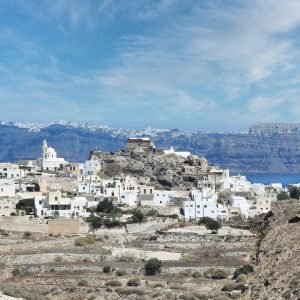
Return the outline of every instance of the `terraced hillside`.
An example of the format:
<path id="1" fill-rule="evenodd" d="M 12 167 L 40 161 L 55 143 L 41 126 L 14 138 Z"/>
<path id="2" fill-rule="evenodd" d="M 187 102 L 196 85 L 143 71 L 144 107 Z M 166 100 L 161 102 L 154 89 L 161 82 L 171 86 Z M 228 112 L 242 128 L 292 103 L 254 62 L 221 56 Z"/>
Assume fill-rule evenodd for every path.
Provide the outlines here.
<path id="1" fill-rule="evenodd" d="M 248 264 L 255 252 L 255 238 L 249 231 L 224 227 L 216 234 L 212 234 L 201 226 L 187 226 L 175 224 L 168 229 L 156 234 L 122 234 L 112 231 L 95 236 L 74 236 L 56 237 L 43 234 L 18 233 L 14 232 L 1 231 L 0 264 L 0 290 L 7 295 L 29 299 L 233 299 L 237 299 L 240 295 L 242 288 L 233 292 L 220 290 L 231 282 L 230 278 L 237 267 Z M 146 260 L 156 257 L 162 261 L 161 272 L 154 276 L 146 276 L 144 268 Z"/>

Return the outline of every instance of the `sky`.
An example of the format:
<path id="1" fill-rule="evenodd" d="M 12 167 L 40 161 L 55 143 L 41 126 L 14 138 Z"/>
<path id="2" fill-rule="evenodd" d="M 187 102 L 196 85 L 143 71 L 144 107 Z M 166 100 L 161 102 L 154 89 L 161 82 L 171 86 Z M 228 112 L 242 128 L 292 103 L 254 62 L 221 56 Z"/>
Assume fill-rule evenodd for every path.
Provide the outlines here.
<path id="1" fill-rule="evenodd" d="M 185 130 L 210 131 L 246 131 L 254 122 L 298 122 L 300 113 L 300 0 L 200 0 L 42 0 L 0 0 L 0 120 L 26 122 L 49 122 L 65 120 L 127 128 L 177 128 Z"/>

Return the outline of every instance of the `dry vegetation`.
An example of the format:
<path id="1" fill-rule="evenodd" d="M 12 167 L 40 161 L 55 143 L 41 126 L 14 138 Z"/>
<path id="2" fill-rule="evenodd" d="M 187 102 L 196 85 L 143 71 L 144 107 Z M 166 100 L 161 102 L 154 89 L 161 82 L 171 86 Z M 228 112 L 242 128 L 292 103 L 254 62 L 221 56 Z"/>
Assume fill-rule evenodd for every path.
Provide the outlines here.
<path id="1" fill-rule="evenodd" d="M 147 299 L 184 299 L 188 300 L 201 299 L 234 299 L 243 292 L 245 278 L 239 277 L 236 281 L 230 280 L 236 268 L 249 263 L 250 255 L 255 254 L 255 238 L 244 236 L 228 241 L 229 236 L 213 235 L 199 235 L 183 233 L 165 232 L 157 235 L 157 240 L 148 239 L 154 235 L 144 234 L 126 234 L 95 236 L 91 235 L 83 236 L 50 236 L 43 234 L 26 234 L 0 231 L 1 238 L 0 259 L 0 289 L 3 294 L 26 299 Z M 158 253 L 162 262 L 161 271 L 154 276 L 146 276 L 144 268 L 147 258 Z M 116 249 L 120 249 L 120 255 L 115 255 Z M 139 251 L 137 256 L 135 251 Z"/>

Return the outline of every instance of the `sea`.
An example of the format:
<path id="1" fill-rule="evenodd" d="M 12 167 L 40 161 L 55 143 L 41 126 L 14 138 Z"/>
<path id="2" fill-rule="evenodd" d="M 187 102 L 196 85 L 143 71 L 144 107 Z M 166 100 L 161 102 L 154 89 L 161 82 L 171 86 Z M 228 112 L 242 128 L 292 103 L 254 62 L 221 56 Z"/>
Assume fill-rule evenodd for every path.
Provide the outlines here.
<path id="1" fill-rule="evenodd" d="M 286 187 L 291 184 L 293 184 L 300 183 L 300 173 L 288 174 L 273 173 L 271 174 L 240 174 L 246 176 L 248 180 L 252 183 L 261 183 L 265 184 L 276 183 L 282 183 L 283 186 Z"/>

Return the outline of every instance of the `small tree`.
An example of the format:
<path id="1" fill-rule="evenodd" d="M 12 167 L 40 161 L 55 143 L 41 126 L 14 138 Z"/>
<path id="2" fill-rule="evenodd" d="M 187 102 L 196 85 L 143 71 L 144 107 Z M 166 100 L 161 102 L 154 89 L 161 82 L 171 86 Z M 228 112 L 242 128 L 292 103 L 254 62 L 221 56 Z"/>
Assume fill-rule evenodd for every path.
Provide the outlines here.
<path id="1" fill-rule="evenodd" d="M 152 258 L 148 260 L 145 265 L 145 274 L 148 275 L 152 276 L 155 275 L 160 272 L 160 269 L 162 265 L 162 263 L 159 259 L 155 258 Z"/>
<path id="2" fill-rule="evenodd" d="M 92 213 L 90 218 L 91 222 L 91 226 L 93 230 L 97 229 L 101 227 L 103 223 L 103 218 L 101 217 L 96 216 L 93 214 Z"/>
<path id="3" fill-rule="evenodd" d="M 250 265 L 245 265 L 241 267 L 236 269 L 233 275 L 233 279 L 236 279 L 239 275 L 244 274 L 246 275 L 253 272 L 254 270 L 254 268 Z"/>
<path id="4" fill-rule="evenodd" d="M 278 193 L 277 198 L 279 200 L 288 200 L 290 197 L 288 193 L 284 191 L 280 191 L 282 192 Z"/>
<path id="5" fill-rule="evenodd" d="M 111 213 L 113 212 L 114 206 L 112 202 L 107 199 L 103 199 L 105 200 L 99 202 L 96 208 L 96 212 L 107 213 Z"/>
<path id="6" fill-rule="evenodd" d="M 291 185 L 288 187 L 289 191 L 290 197 L 294 199 L 299 199 L 300 197 L 300 188 L 299 188 L 295 186 Z"/>
<path id="7" fill-rule="evenodd" d="M 132 217 L 132 221 L 135 223 L 141 223 L 145 218 L 144 214 L 139 210 L 134 210 Z"/>
<path id="8" fill-rule="evenodd" d="M 211 219 L 209 222 L 205 223 L 205 227 L 209 230 L 212 230 L 210 231 L 218 233 L 218 231 L 221 227 L 222 226 L 220 222 L 216 220 Z"/>

